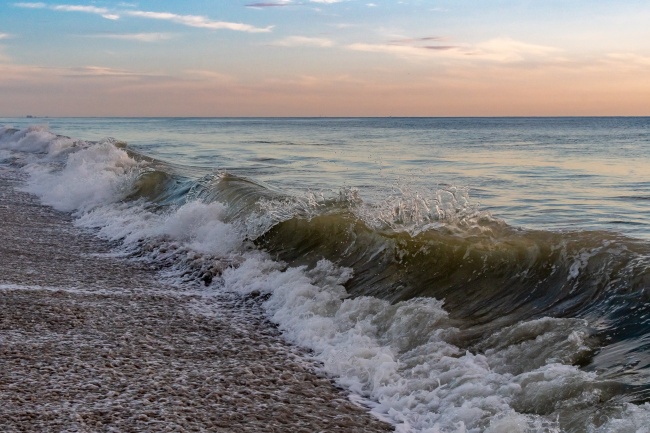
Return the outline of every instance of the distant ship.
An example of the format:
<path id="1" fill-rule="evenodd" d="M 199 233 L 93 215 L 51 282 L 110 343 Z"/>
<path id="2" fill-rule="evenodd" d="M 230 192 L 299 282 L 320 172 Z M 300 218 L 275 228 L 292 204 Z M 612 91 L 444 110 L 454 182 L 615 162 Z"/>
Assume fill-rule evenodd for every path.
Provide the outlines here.
<path id="1" fill-rule="evenodd" d="M 33 118 L 33 116 L 31 115 L 27 115 L 26 118 Z"/>

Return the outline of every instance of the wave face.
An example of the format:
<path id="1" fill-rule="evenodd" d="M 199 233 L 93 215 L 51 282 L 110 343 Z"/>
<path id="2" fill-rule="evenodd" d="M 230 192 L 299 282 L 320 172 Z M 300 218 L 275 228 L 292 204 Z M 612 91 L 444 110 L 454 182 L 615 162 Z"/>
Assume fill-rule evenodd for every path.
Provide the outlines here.
<path id="1" fill-rule="evenodd" d="M 39 196 L 44 203 L 75 215 L 76 223 L 115 243 L 123 254 L 159 267 L 162 277 L 176 280 L 179 287 L 201 285 L 206 292 L 224 290 L 258 298 L 288 340 L 311 350 L 326 372 L 404 432 L 640 432 L 650 424 L 650 242 L 610 230 L 553 230 L 516 227 L 473 204 L 467 189 L 445 185 L 426 195 L 403 186 L 398 193 L 388 194 L 377 200 L 366 200 L 363 188 L 344 187 L 329 195 L 310 189 L 302 193 L 274 187 L 254 177 L 207 169 L 203 165 L 172 163 L 146 155 L 115 139 L 84 141 L 53 134 L 47 127 L 0 128 L 0 164 L 19 165 L 30 175 L 24 189 Z"/>

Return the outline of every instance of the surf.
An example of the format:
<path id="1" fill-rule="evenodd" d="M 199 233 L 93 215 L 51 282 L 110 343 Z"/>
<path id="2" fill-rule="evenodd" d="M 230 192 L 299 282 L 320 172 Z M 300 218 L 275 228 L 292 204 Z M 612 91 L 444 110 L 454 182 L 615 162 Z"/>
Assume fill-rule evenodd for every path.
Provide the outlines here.
<path id="1" fill-rule="evenodd" d="M 23 169 L 29 176 L 24 189 L 40 197 L 43 203 L 75 216 L 77 225 L 111 241 L 122 254 L 158 267 L 161 273 L 181 289 L 190 285 L 206 291 L 227 291 L 258 300 L 289 342 L 309 349 L 326 374 L 370 404 L 376 413 L 391 420 L 400 431 L 591 431 L 625 431 L 647 425 L 650 417 L 647 347 L 650 247 L 647 242 L 610 231 L 538 230 L 515 227 L 473 204 L 467 189 L 450 186 L 417 193 L 404 188 L 377 201 L 364 201 L 364 190 L 342 187 L 337 194 L 326 196 L 310 190 L 300 195 L 227 171 L 167 162 L 144 154 L 115 139 L 86 141 L 53 134 L 46 127 L 6 128 L 0 130 L 0 158 Z"/>

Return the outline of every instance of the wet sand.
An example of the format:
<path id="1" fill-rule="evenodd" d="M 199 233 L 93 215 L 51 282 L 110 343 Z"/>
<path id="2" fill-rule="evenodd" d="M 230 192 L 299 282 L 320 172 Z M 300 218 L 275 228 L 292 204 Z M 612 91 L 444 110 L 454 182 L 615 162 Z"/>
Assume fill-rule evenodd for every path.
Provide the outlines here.
<path id="1" fill-rule="evenodd" d="M 331 380 L 317 373 L 317 366 L 306 360 L 302 351 L 285 343 L 275 328 L 263 318 L 258 302 L 229 295 L 184 291 L 166 285 L 148 265 L 125 260 L 111 254 L 110 245 L 74 227 L 70 216 L 40 205 L 34 197 L 13 189 L 20 183 L 17 169 L 0 166 L 0 432 L 165 432 L 388 432 L 394 429 L 351 402 L 345 392 L 334 386 Z"/>

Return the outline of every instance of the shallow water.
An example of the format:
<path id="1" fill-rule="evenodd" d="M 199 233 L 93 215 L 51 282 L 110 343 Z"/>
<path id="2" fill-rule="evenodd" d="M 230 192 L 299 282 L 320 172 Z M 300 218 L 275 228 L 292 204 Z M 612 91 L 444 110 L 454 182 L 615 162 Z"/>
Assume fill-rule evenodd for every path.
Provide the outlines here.
<path id="1" fill-rule="evenodd" d="M 376 404 L 375 412 L 391 419 L 402 431 L 569 431 L 574 432 L 635 431 L 650 423 L 650 358 L 646 355 L 650 333 L 650 218 L 647 211 L 650 201 L 649 118 L 390 119 L 47 119 L 49 128 L 27 126 L 43 119 L 0 119 L 19 128 L 0 131 L 0 158 L 30 174 L 26 190 L 38 195 L 44 203 L 74 214 L 77 224 L 117 243 L 123 253 L 162 266 L 171 281 L 195 281 L 217 291 L 266 296 L 265 310 L 290 342 L 308 348 L 340 384 Z"/>

